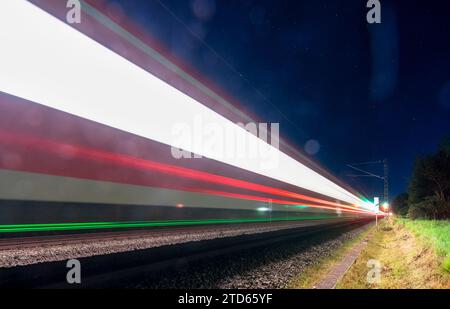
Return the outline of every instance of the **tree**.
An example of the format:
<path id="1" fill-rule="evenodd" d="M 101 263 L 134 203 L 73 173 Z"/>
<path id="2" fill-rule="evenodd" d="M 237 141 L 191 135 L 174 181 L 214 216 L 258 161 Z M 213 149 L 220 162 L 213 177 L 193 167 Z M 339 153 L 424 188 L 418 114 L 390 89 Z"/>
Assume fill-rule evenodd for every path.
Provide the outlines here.
<path id="1" fill-rule="evenodd" d="M 437 153 L 418 158 L 415 163 L 413 174 L 409 184 L 408 193 L 409 215 L 414 218 L 421 217 L 439 219 L 450 218 L 450 141 L 446 137 L 440 145 Z"/>
<path id="2" fill-rule="evenodd" d="M 409 198 L 408 193 L 402 193 L 395 198 L 392 203 L 392 211 L 396 214 L 400 216 L 406 216 L 408 213 L 409 206 L 408 205 L 408 200 Z"/>

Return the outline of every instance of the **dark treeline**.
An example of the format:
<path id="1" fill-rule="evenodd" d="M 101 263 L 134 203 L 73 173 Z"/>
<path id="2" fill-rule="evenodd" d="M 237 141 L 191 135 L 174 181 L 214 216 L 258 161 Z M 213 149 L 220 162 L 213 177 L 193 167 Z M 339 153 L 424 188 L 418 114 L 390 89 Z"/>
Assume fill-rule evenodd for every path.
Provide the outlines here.
<path id="1" fill-rule="evenodd" d="M 399 215 L 403 216 L 407 216 L 412 219 L 422 218 L 429 219 L 450 219 L 450 140 L 446 137 L 440 145 L 437 152 L 417 158 L 411 178 L 409 182 L 407 193 L 401 194 L 395 198 L 392 204 L 393 211 Z"/>

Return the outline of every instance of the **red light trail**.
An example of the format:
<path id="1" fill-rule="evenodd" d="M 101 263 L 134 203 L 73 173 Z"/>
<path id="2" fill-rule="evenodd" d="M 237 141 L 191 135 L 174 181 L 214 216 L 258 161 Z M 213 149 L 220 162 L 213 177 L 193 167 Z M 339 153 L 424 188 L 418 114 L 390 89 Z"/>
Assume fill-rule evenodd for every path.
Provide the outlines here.
<path id="1" fill-rule="evenodd" d="M 316 208 L 335 210 L 339 209 L 342 211 L 358 213 L 371 213 L 370 211 L 362 210 L 352 206 L 336 203 L 280 189 L 209 173 L 138 158 L 122 154 L 103 151 L 78 145 L 70 144 L 23 134 L 13 133 L 0 130 L 0 141 L 5 144 L 20 145 L 34 148 L 46 152 L 52 152 L 64 157 L 70 154 L 71 157 L 80 157 L 99 162 L 109 161 L 117 165 L 153 171 L 199 181 L 217 184 L 264 193 L 295 199 L 296 201 L 285 200 L 242 194 L 199 188 L 187 188 L 188 191 L 217 195 L 235 198 L 289 205 L 300 205 Z M 318 204 L 303 203 L 305 201 L 313 202 Z"/>

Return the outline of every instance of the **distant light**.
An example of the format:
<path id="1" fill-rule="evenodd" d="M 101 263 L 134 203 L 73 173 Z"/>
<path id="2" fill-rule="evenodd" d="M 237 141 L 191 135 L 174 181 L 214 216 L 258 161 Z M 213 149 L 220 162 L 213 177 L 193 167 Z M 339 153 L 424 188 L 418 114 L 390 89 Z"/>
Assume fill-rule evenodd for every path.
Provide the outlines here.
<path id="1" fill-rule="evenodd" d="M 175 206 L 178 208 L 183 208 L 184 206 L 184 204 L 179 203 Z"/>
<path id="2" fill-rule="evenodd" d="M 257 211 L 266 212 L 266 211 L 270 211 L 270 208 L 264 207 L 261 207 L 257 208 Z"/>
<path id="3" fill-rule="evenodd" d="M 389 216 L 392 216 L 394 214 L 391 212 L 389 212 Z"/>

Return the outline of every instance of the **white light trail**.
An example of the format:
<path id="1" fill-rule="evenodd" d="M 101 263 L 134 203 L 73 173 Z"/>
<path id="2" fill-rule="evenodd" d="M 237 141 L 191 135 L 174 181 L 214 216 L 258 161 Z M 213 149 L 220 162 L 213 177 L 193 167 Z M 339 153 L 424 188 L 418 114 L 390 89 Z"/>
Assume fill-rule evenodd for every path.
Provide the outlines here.
<path id="1" fill-rule="evenodd" d="M 182 146 L 174 143 L 171 131 L 175 124 L 189 122 L 200 115 L 206 123 L 217 123 L 245 139 L 253 139 L 256 145 L 267 144 L 232 122 L 125 59 L 27 1 L 0 1 L 0 91 L 116 128 L 175 147 Z M 279 156 L 279 168 L 268 170 L 261 169 L 260 159 L 217 158 L 214 154 L 193 144 L 190 148 L 185 150 L 300 187 L 343 201 L 370 209 L 372 204 L 365 202 L 338 185 L 273 147 Z"/>

